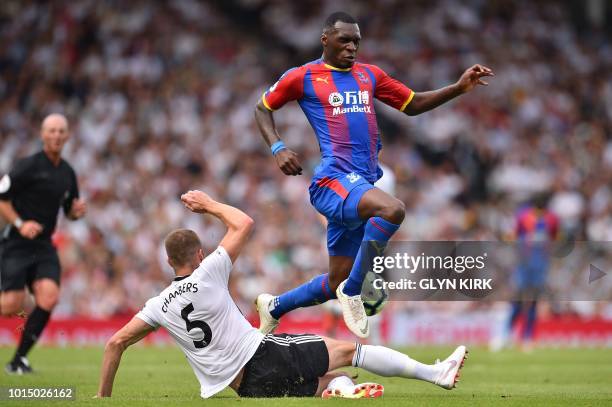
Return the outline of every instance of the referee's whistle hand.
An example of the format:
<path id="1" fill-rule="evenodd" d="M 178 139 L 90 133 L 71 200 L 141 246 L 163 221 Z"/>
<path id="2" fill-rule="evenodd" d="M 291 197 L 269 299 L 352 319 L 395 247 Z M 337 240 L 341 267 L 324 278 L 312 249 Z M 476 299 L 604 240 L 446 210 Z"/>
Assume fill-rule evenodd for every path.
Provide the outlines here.
<path id="1" fill-rule="evenodd" d="M 34 239 L 41 233 L 43 229 L 42 225 L 35 221 L 31 220 L 26 220 L 23 224 L 19 230 L 19 232 L 24 238 L 29 239 Z"/>

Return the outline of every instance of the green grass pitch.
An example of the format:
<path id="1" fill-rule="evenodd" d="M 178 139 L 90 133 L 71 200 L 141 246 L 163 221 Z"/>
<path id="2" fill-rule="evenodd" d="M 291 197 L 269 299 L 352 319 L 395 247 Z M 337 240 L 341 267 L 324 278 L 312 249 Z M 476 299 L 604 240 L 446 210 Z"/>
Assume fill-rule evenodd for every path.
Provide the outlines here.
<path id="1" fill-rule="evenodd" d="M 359 381 L 378 381 L 385 386 L 385 397 L 375 400 L 331 400 L 286 398 L 282 399 L 240 399 L 229 388 L 207 401 L 199 399 L 199 386 L 182 353 L 176 347 L 149 347 L 137 346 L 127 350 L 123 357 L 111 399 L 91 399 L 96 392 L 102 352 L 102 348 L 36 348 L 29 358 L 36 371 L 34 375 L 19 377 L 0 373 L 0 386 L 75 386 L 77 401 L 36 401 L 2 402 L 3 405 L 61 406 L 149 406 L 153 405 L 174 406 L 238 406 L 253 405 L 273 407 L 362 404 L 436 406 L 513 406 L 517 405 L 540 406 L 560 405 L 575 406 L 612 405 L 612 349 L 546 349 L 527 354 L 511 350 L 494 353 L 478 348 L 472 349 L 457 389 L 448 391 L 414 380 L 378 377 L 359 370 Z M 415 348 L 402 350 L 418 360 L 430 362 L 449 353 L 450 348 Z M 4 364 L 12 356 L 13 348 L 1 347 L 0 360 Z M 347 368 L 350 373 L 356 372 L 354 368 Z"/>

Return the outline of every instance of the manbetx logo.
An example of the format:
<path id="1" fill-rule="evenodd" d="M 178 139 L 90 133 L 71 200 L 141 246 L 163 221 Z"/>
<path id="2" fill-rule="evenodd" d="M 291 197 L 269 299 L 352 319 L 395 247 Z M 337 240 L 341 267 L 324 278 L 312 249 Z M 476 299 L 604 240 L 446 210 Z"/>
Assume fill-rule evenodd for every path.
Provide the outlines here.
<path id="1" fill-rule="evenodd" d="M 331 92 L 328 98 L 328 101 L 333 108 L 332 113 L 333 116 L 349 113 L 371 113 L 371 107 L 369 104 L 370 98 L 369 91 L 365 90 L 366 91 L 347 91 L 342 94 L 338 92 Z"/>

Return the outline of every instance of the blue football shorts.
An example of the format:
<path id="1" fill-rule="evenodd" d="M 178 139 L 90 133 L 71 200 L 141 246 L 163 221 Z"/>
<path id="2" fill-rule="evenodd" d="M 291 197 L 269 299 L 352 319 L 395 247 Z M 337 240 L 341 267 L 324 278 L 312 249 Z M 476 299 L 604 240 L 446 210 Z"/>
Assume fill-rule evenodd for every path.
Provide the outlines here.
<path id="1" fill-rule="evenodd" d="M 365 220 L 359 218 L 357 207 L 364 193 L 375 187 L 360 175 L 353 172 L 338 176 L 321 178 L 312 182 L 309 188 L 311 204 L 323 215 L 327 218 L 328 223 L 327 230 L 327 243 L 329 256 L 346 256 L 355 258 L 362 242 L 365 225 Z"/>

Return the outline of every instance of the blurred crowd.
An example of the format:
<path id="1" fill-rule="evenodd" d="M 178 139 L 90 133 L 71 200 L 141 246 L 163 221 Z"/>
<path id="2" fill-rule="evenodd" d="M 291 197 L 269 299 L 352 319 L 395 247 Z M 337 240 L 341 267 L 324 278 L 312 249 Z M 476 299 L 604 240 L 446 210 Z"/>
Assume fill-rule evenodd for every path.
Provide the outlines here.
<path id="1" fill-rule="evenodd" d="M 216 198 L 243 209 L 256 220 L 256 230 L 234 270 L 230 288 L 244 311 L 259 292 L 279 293 L 327 270 L 325 231 L 309 201 L 307 187 L 320 153 L 313 132 L 296 102 L 274 114 L 282 137 L 304 164 L 304 176 L 284 177 L 258 133 L 252 111 L 261 93 L 287 69 L 320 57 L 319 35 L 327 14 L 341 8 L 357 17 L 363 38 L 358 60 L 377 65 L 418 92 L 438 88 L 456 81 L 465 68 L 479 62 L 496 71 L 489 85 L 422 116 L 408 117 L 379 103 L 376 108 L 383 139 L 382 160 L 395 175 L 395 193 L 407 206 L 407 216 L 396 238 L 407 240 L 495 240 L 511 238 L 516 210 L 536 194 L 549 193 L 549 208 L 559 215 L 564 234 L 578 240 L 612 241 L 612 42 L 609 30 L 560 1 L 420 1 L 382 0 L 378 2 L 240 0 L 223 2 L 119 0 L 9 1 L 0 4 L 0 173 L 7 173 L 17 158 L 38 150 L 39 123 L 46 114 L 57 111 L 68 115 L 73 135 L 63 154 L 78 173 L 82 196 L 89 202 L 89 214 L 81 222 L 60 221 L 56 237 L 63 266 L 61 301 L 56 315 L 84 315 L 102 318 L 139 309 L 147 299 L 168 284 L 171 273 L 163 251 L 163 238 L 173 228 L 186 227 L 197 231 L 210 251 L 224 232 L 222 224 L 213 218 L 189 213 L 178 200 L 181 192 L 201 188 Z"/>

